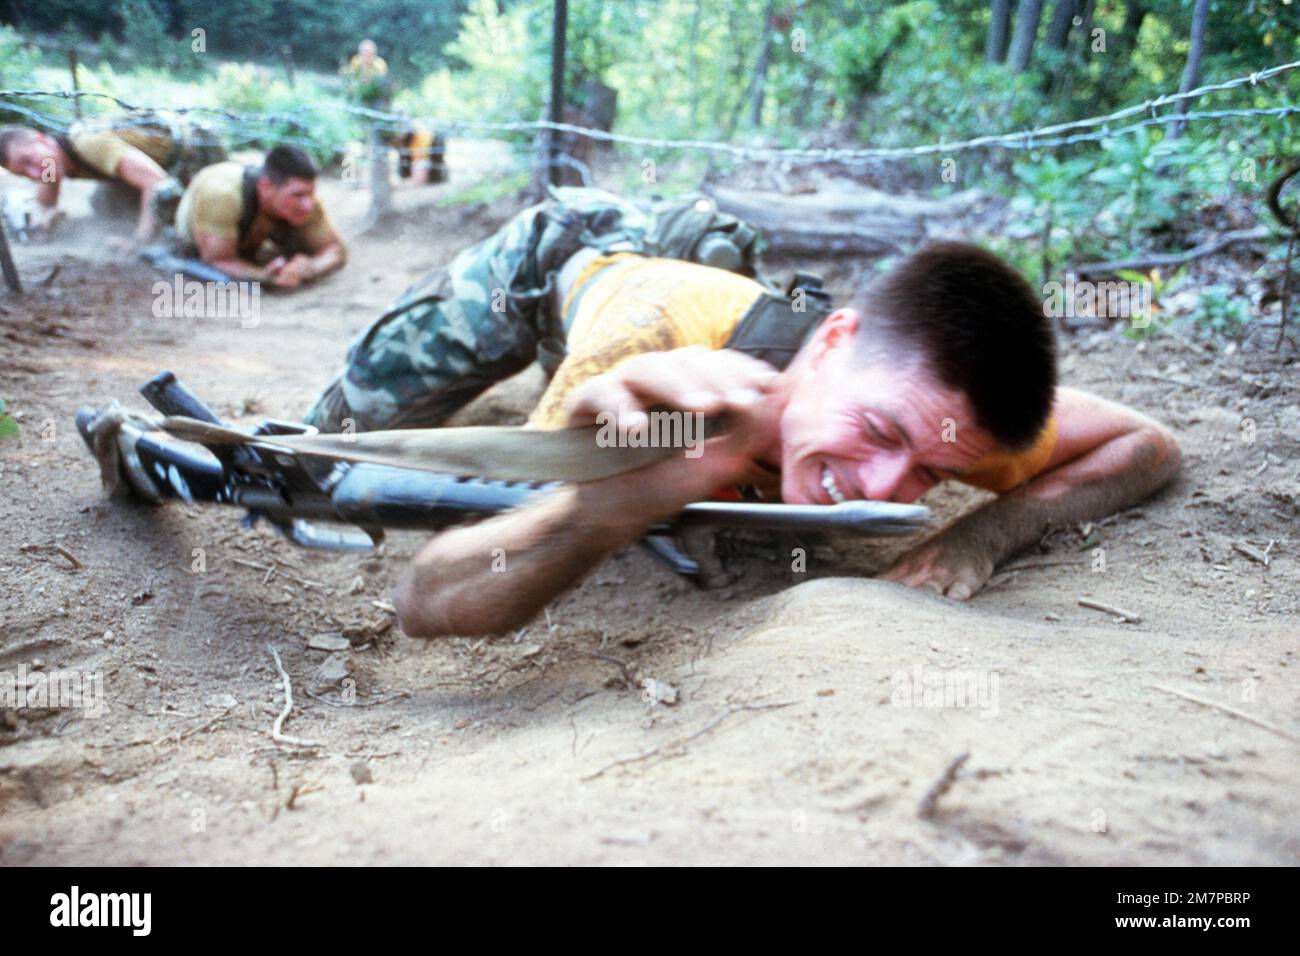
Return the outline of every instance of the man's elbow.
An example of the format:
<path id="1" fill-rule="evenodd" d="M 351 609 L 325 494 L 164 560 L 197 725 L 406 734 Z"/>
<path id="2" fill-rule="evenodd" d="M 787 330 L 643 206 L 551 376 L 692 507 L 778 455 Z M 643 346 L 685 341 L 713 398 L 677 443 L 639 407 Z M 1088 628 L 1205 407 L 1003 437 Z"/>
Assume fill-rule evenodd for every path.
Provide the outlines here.
<path id="1" fill-rule="evenodd" d="M 1139 465 L 1152 477 L 1152 491 L 1162 488 L 1174 479 L 1182 468 L 1182 451 L 1174 435 L 1162 426 L 1145 426 L 1139 433 L 1141 451 Z"/>
<path id="2" fill-rule="evenodd" d="M 502 599 L 497 595 L 477 595 L 465 588 L 455 586 L 445 587 L 419 582 L 415 573 L 409 570 L 393 588 L 393 602 L 399 628 L 410 637 L 428 639 L 451 636 L 477 637 L 500 634 L 526 625 L 541 610 L 508 598 Z"/>
<path id="3" fill-rule="evenodd" d="M 320 275 L 326 275 L 343 268 L 346 264 L 348 256 L 347 246 L 340 240 L 336 240 L 323 249 L 323 255 L 316 261 L 324 261 L 324 266 L 320 271 Z"/>
<path id="4" fill-rule="evenodd" d="M 393 588 L 392 597 L 398 625 L 404 633 L 413 638 L 433 638 L 447 636 L 454 632 L 448 629 L 448 622 L 444 614 L 440 613 L 440 595 L 419 588 L 412 572 L 408 571 Z"/>

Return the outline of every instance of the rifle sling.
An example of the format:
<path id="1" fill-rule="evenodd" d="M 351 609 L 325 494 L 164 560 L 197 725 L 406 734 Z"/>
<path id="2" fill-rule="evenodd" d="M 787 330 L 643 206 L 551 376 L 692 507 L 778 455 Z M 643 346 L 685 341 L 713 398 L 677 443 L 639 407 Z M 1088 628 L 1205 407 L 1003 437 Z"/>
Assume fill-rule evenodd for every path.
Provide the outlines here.
<path id="1" fill-rule="evenodd" d="M 661 441 L 657 447 L 620 445 L 601 426 L 548 430 L 491 426 L 425 429 L 405 429 L 349 434 L 251 436 L 238 430 L 174 415 L 160 420 L 158 427 L 178 437 L 209 445 L 236 445 L 252 443 L 330 459 L 370 463 L 394 467 L 519 482 L 581 482 L 597 480 L 647 466 L 684 453 L 722 430 L 721 419 L 704 419 L 703 435 L 673 434 L 682 443 L 672 447 Z"/>

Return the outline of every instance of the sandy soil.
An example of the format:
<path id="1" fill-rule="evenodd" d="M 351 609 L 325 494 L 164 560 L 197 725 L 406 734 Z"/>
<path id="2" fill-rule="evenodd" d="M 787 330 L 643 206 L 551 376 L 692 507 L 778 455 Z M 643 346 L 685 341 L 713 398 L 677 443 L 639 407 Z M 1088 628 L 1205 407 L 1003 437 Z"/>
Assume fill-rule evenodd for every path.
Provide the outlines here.
<path id="1" fill-rule="evenodd" d="M 1293 364 L 1250 342 L 1233 351 L 1165 336 L 1140 346 L 1109 331 L 1086 330 L 1063 340 L 1063 379 L 1157 414 L 1184 442 L 1186 473 L 1162 497 L 1088 527 L 1061 530 L 1012 563 L 967 607 L 869 579 L 910 542 L 809 541 L 806 572 L 790 571 L 790 541 L 734 537 L 722 543 L 734 584 L 698 591 L 636 549 L 617 557 L 523 632 L 493 640 L 412 641 L 393 629 L 387 590 L 420 536 L 398 535 L 373 557 L 297 551 L 267 528 L 241 529 L 235 511 L 181 507 L 154 510 L 107 500 L 71 420 L 79 405 L 133 397 L 140 381 L 168 366 L 230 420 L 297 416 L 337 367 L 347 341 L 409 283 L 506 219 L 515 205 L 434 207 L 442 189 L 398 192 L 400 218 L 374 235 L 358 236 L 366 195 L 326 182 L 329 207 L 352 239 L 353 259 L 343 274 L 293 296 L 264 296 L 260 323 L 154 318 L 149 270 L 112 260 L 79 192 L 61 239 L 15 250 L 31 290 L 0 300 L 1 393 L 21 419 L 22 438 L 0 444 L 0 672 L 75 670 L 102 675 L 107 711 L 97 718 L 69 709 L 11 709 L 0 723 L 0 863 L 759 863 L 1294 864 L 1297 860 L 1300 549 L 1300 421 Z M 518 421 L 543 382 L 535 368 L 485 397 L 465 420 Z M 305 752 L 277 746 L 269 735 L 284 695 L 268 645 L 281 651 L 296 701 L 285 732 L 320 743 Z M 948 518 L 979 501 L 971 492 L 943 487 L 929 501 Z M 1141 615 L 1127 624 L 1077 603 L 1085 594 Z M 352 649 L 328 654 L 306 646 L 316 634 L 346 635 Z M 646 679 L 673 687 L 677 703 L 647 703 Z M 837 292 L 852 278 L 842 263 L 822 264 Z M 1235 548 L 1268 550 L 1267 567 Z"/>

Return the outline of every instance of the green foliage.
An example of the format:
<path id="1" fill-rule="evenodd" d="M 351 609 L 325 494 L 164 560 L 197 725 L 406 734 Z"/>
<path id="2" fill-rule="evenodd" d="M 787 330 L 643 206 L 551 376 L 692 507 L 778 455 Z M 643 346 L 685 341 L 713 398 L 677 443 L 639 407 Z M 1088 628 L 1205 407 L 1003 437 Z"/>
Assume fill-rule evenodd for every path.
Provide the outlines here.
<path id="1" fill-rule="evenodd" d="M 1187 278 L 1187 266 L 1184 266 L 1167 279 L 1159 269 L 1154 269 L 1147 273 L 1124 269 L 1116 272 L 1117 277 L 1131 283 L 1148 284 L 1151 290 L 1150 314 L 1146 323 L 1129 323 L 1124 330 L 1125 336 L 1135 339 L 1142 339 L 1151 336 L 1165 328 L 1170 321 L 1165 305 L 1165 299 L 1179 288 Z"/>
<path id="2" fill-rule="evenodd" d="M 339 108 L 337 95 L 302 77 L 291 87 L 288 81 L 266 67 L 249 63 L 223 63 L 218 67 L 215 80 L 211 85 L 216 105 L 239 115 L 283 117 L 269 122 L 259 122 L 234 131 L 239 144 L 265 149 L 280 143 L 299 145 L 313 155 L 319 163 L 328 164 L 342 156 L 349 141 L 364 137 L 364 128 L 359 120 Z M 295 122 L 295 115 L 303 117 Z"/>
<path id="3" fill-rule="evenodd" d="M 527 187 L 531 176 L 528 171 L 522 170 L 497 177 L 485 177 L 482 181 L 464 189 L 459 190 L 441 198 L 436 205 L 445 207 L 449 206 L 482 203 L 490 203 L 500 198 L 514 194 Z"/>
<path id="4" fill-rule="evenodd" d="M 122 23 L 121 36 L 133 62 L 144 63 L 163 69 L 173 74 L 192 75 L 200 70 L 200 60 L 192 50 L 189 37 L 179 39 L 169 34 L 163 10 L 154 0 L 119 0 L 119 13 Z"/>
<path id="5" fill-rule="evenodd" d="M 541 75 L 530 38 L 528 21 L 531 10 L 527 4 L 517 4 L 506 11 L 502 10 L 497 0 L 470 0 L 469 8 L 462 17 L 458 37 L 445 49 L 448 55 L 463 64 L 465 69 L 454 73 L 446 67 L 426 77 L 417 93 L 399 98 L 399 105 L 405 109 L 456 119 L 512 120 L 537 117 L 545 94 L 545 84 L 529 79 Z"/>
<path id="6" fill-rule="evenodd" d="M 7 26 L 0 25 L 0 88 L 17 89 L 36 87 L 34 76 L 40 58 L 38 52 L 27 44 L 15 30 Z M 4 109 L 4 103 L 0 102 L 0 124 L 29 122 L 20 110 Z M 38 104 L 30 100 L 13 100 L 13 106 L 38 109 Z"/>
<path id="7" fill-rule="evenodd" d="M 94 4 L 81 0 L 43 0 L 39 3 L 18 4 L 13 17 L 25 32 L 54 32 L 72 20 L 85 36 L 99 37 L 101 53 L 131 57 L 113 61 L 119 67 L 134 63 L 166 68 L 174 72 L 198 69 L 217 56 L 278 62 L 286 45 L 300 67 L 336 71 L 364 37 L 374 38 L 395 77 L 410 83 L 443 63 L 442 47 L 455 36 L 457 21 L 468 0 L 350 0 L 346 3 L 315 0 L 103 0 Z M 208 53 L 193 56 L 189 43 L 193 28 L 205 29 Z M 7 6 L 0 2 L 0 17 Z"/>
<path id="8" fill-rule="evenodd" d="M 1048 281 L 1050 270 L 1080 256 L 1080 245 L 1091 235 L 1080 227 L 1094 212 L 1093 196 L 1085 187 L 1086 179 L 1093 170 L 1092 160 L 1086 157 L 1063 160 L 1052 154 L 1033 154 L 1014 165 L 1012 171 L 1017 183 L 1012 205 L 1015 215 L 1015 236 L 1024 240 L 1009 257 L 1027 274 Z"/>
<path id="9" fill-rule="evenodd" d="M 617 132 L 647 137 L 719 139 L 765 145 L 835 144 L 898 147 L 958 140 L 1096 115 L 1176 89 L 1188 55 L 1192 0 L 1144 0 L 1140 30 L 1130 29 L 1128 0 L 1096 0 L 1088 27 L 1074 26 L 1062 49 L 1049 49 L 1043 29 L 1026 72 L 984 60 L 990 0 L 570 0 L 565 101 L 577 106 L 597 81 L 618 92 Z M 287 122 L 235 124 L 228 132 L 238 146 L 307 141 L 323 162 L 364 136 L 364 126 L 338 107 L 344 83 L 337 73 L 363 37 L 374 38 L 394 80 L 395 110 L 453 120 L 528 121 L 540 117 L 549 93 L 552 0 L 351 0 L 346 4 L 291 0 L 44 0 L 17 13 L 25 30 L 57 31 L 70 23 L 99 41 L 102 60 L 83 69 L 82 87 L 112 92 L 134 102 L 221 106 L 245 116 L 310 115 L 307 128 Z M 1031 276 L 1046 276 L 1070 263 L 1180 246 L 1205 206 L 1238 198 L 1255 204 L 1280 165 L 1300 153 L 1300 126 L 1293 117 L 1249 117 L 1190 124 L 1178 139 L 1159 126 L 1097 142 L 1023 152 L 955 152 L 960 186 L 1002 191 L 1012 202 L 1012 228 L 993 244 Z M 1213 0 L 1200 82 L 1208 83 L 1300 58 L 1300 0 Z M 706 172 L 725 177 L 727 161 L 698 152 L 617 146 L 613 184 L 632 194 L 693 188 Z M 1296 100 L 1297 74 L 1206 98 L 1193 108 L 1273 107 Z M 12 30 L 0 30 L 0 80 L 12 86 L 34 82 L 35 55 Z M 886 189 L 912 176 L 912 185 L 939 187 L 939 155 L 885 168 Z M 1210 300 L 1203 310 L 1208 328 L 1232 327 L 1231 311 Z M 209 54 L 189 55 L 189 33 L 198 26 L 206 31 Z M 287 47 L 299 69 L 292 87 L 282 58 Z M 749 115 L 761 82 L 761 109 L 754 123 Z M 531 133 L 515 138 L 522 152 L 532 145 Z M 51 55 L 48 75 L 64 67 Z"/>
<path id="10" fill-rule="evenodd" d="M 1189 164 L 1193 158 L 1189 150 L 1179 150 L 1179 143 L 1162 140 L 1148 128 L 1134 134 L 1103 141 L 1101 160 L 1087 179 L 1102 188 L 1098 195 L 1106 199 L 1098 220 L 1098 227 L 1109 236 L 1124 235 L 1132 246 L 1138 246 L 1141 231 L 1157 229 L 1169 223 L 1176 215 L 1174 200 L 1182 188 L 1174 171 Z"/>
<path id="11" fill-rule="evenodd" d="M 1194 316 L 1197 325 L 1213 333 L 1225 336 L 1233 336 L 1239 334 L 1243 326 L 1249 321 L 1250 313 L 1248 304 L 1232 290 L 1223 286 L 1216 285 L 1205 288 L 1201 291 Z"/>
<path id="12" fill-rule="evenodd" d="M 19 433 L 19 427 L 17 422 L 10 416 L 6 412 L 6 404 L 4 399 L 0 399 L 0 439 L 5 439 L 17 437 Z"/>

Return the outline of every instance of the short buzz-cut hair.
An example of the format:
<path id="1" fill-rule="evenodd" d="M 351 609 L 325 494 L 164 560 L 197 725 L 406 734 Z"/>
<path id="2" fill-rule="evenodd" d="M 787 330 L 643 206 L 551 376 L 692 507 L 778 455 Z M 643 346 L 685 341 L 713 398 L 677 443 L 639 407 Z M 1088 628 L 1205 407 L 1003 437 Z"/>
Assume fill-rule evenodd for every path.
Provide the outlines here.
<path id="1" fill-rule="evenodd" d="M 1040 299 L 1022 274 L 992 253 L 974 244 L 940 241 L 920 249 L 887 272 L 850 303 L 863 317 L 858 347 L 863 355 L 875 340 L 916 351 L 928 368 L 944 385 L 966 394 L 978 425 L 1007 449 L 1018 450 L 1032 445 L 1050 416 L 1057 381 L 1054 334 Z"/>
<path id="2" fill-rule="evenodd" d="M 9 151 L 13 146 L 35 137 L 37 132 L 26 127 L 9 126 L 0 128 L 0 165 L 7 167 L 9 160 Z"/>
<path id="3" fill-rule="evenodd" d="M 271 149 L 265 156 L 262 167 L 264 175 L 278 187 L 292 177 L 314 182 L 318 175 L 318 169 L 308 154 L 301 149 L 293 146 L 280 145 Z"/>

